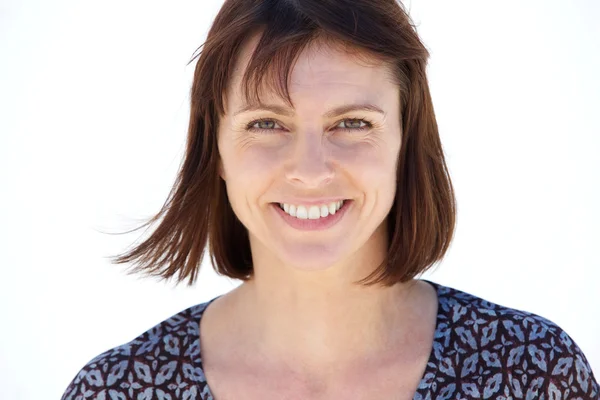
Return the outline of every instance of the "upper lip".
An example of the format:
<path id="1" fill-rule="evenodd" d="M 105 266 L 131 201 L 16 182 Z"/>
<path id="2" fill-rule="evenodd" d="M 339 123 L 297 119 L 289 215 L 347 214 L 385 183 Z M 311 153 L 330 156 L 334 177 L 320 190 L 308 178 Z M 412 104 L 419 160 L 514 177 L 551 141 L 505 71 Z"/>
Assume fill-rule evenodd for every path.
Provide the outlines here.
<path id="1" fill-rule="evenodd" d="M 283 204 L 298 205 L 318 205 L 327 204 L 343 200 L 349 200 L 349 199 L 338 197 L 329 197 L 327 198 L 321 198 L 317 199 L 313 198 L 309 199 L 296 198 L 288 199 L 282 201 L 277 202 Z"/>

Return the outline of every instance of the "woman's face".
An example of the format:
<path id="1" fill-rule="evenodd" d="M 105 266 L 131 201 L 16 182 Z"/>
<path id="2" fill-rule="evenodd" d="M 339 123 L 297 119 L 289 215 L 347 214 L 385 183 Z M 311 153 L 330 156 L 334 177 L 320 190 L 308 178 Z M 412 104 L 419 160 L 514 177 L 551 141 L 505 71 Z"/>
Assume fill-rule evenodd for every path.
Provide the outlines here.
<path id="1" fill-rule="evenodd" d="M 387 250 L 386 218 L 392 205 L 395 194 L 396 167 L 401 141 L 398 86 L 391 82 L 389 70 L 382 64 L 367 67 L 341 51 L 314 45 L 304 50 L 292 71 L 289 89 L 294 108 L 290 108 L 273 92 L 261 91 L 262 104 L 246 111 L 241 89 L 240 80 L 248 58 L 257 41 L 256 37 L 248 41 L 241 53 L 236 70 L 227 92 L 226 114 L 219 122 L 218 144 L 221 160 L 221 176 L 225 181 L 232 209 L 248 231 L 255 265 L 265 263 L 307 270 L 324 269 L 349 262 L 368 259 L 373 253 Z M 343 110 L 339 107 L 369 105 L 371 109 Z M 335 201 L 347 200 L 338 211 Z M 288 211 L 296 216 L 288 215 L 280 206 Z M 265 105 L 278 108 L 266 109 Z"/>

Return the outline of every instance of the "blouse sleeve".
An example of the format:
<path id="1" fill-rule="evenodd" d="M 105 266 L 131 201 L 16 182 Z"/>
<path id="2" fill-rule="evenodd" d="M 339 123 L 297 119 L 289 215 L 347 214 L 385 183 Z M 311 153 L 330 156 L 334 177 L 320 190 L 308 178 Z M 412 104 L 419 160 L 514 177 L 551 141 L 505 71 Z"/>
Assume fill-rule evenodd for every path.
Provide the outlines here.
<path id="1" fill-rule="evenodd" d="M 537 355 L 535 349 L 528 349 L 533 359 L 541 360 L 545 358 L 549 361 L 546 368 L 546 377 L 545 382 L 541 384 L 544 389 L 542 391 L 547 399 L 565 399 L 600 400 L 599 386 L 588 361 L 580 348 L 566 332 L 561 330 L 558 336 L 553 337 L 550 343 L 544 344 L 545 348 L 539 349 Z M 532 380 L 532 386 L 535 386 L 535 380 Z"/>

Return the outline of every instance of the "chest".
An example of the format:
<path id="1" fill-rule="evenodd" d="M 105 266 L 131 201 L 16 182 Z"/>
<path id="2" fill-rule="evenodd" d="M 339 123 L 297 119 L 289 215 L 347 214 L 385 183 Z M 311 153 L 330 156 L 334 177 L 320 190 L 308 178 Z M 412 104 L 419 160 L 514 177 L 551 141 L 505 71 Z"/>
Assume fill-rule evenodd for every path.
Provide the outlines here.
<path id="1" fill-rule="evenodd" d="M 205 376 L 214 400 L 235 400 L 239 399 L 252 400 L 303 400 L 307 399 L 316 400 L 334 399 L 357 400 L 412 400 L 425 371 L 428 356 L 424 353 L 411 360 L 405 360 L 394 365 L 384 367 L 368 365 L 347 373 L 343 377 L 332 380 L 325 378 L 319 378 L 317 373 L 311 378 L 302 378 L 280 371 L 269 371 L 259 367 L 250 369 L 230 365 L 226 368 L 205 366 Z"/>

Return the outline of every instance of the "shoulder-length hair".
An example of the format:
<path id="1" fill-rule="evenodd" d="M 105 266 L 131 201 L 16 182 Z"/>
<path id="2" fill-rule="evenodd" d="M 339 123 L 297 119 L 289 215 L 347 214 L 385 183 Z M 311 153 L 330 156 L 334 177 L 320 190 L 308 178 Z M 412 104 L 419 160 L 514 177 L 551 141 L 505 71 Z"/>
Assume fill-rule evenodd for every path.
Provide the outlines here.
<path id="1" fill-rule="evenodd" d="M 316 40 L 324 38 L 363 59 L 374 58 L 390 65 L 394 80 L 400 87 L 402 139 L 397 165 L 396 196 L 387 219 L 389 243 L 387 257 L 370 275 L 357 282 L 366 286 L 379 283 L 384 286 L 408 281 L 428 269 L 445 255 L 451 241 L 455 225 L 456 203 L 453 188 L 444 157 L 426 75 L 426 66 L 429 53 L 422 43 L 408 14 L 397 0 L 226 0 L 213 23 L 205 41 L 197 50 L 190 62 L 197 58 L 191 93 L 191 109 L 185 155 L 173 187 L 161 210 L 136 230 L 161 220 L 157 227 L 148 238 L 125 253 L 111 258 L 113 263 L 136 263 L 130 273 L 142 273 L 167 279 L 176 276 L 177 283 L 187 279 L 190 286 L 195 282 L 207 245 L 212 266 L 218 274 L 245 281 L 253 276 L 252 259 L 247 230 L 236 217 L 229 203 L 224 182 L 218 173 L 219 157 L 216 137 L 219 119 L 225 112 L 225 95 L 241 46 L 255 31 L 262 34 L 242 79 L 243 91 L 247 98 L 258 95 L 260 85 L 265 77 L 280 96 L 291 104 L 288 88 L 288 76 L 301 50 Z"/>

